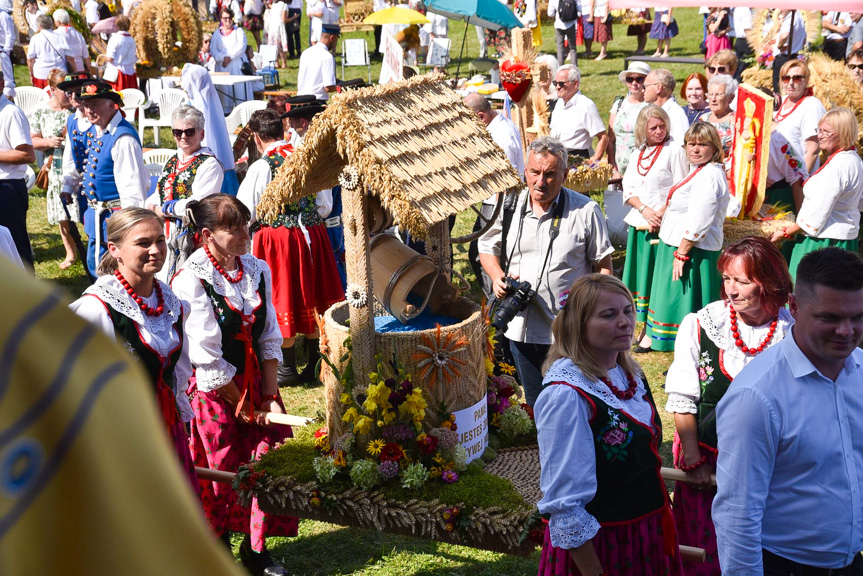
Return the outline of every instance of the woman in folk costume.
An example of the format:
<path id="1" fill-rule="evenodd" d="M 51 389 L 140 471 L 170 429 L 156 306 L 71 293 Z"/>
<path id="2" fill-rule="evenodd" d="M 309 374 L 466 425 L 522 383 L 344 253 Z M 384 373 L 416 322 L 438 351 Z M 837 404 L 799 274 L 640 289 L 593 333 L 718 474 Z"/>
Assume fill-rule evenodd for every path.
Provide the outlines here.
<path id="1" fill-rule="evenodd" d="M 860 205 L 863 198 L 863 161 L 857 154 L 856 145 L 859 127 L 853 112 L 846 108 L 833 108 L 820 119 L 818 126 L 818 139 L 820 150 L 828 156 L 823 164 L 806 181 L 803 187 L 803 201 L 794 224 L 774 233 L 772 240 L 776 242 L 791 240 L 795 242 L 789 263 L 790 273 L 794 279 L 799 262 L 807 253 L 830 246 L 836 246 L 853 252 L 857 251 L 860 226 Z"/>
<path id="2" fill-rule="evenodd" d="M 318 329 L 315 314 L 323 314 L 328 307 L 344 299 L 331 244 L 314 196 L 306 197 L 293 204 L 285 205 L 281 214 L 271 221 L 260 221 L 255 210 L 267 186 L 293 148 L 283 140 L 284 132 L 281 117 L 272 109 L 253 112 L 249 124 L 262 158 L 251 165 L 237 197 L 252 211 L 252 226 L 256 229 L 252 245 L 253 254 L 267 262 L 273 272 L 273 299 L 283 340 L 283 363 L 279 370 L 279 385 L 289 385 L 298 382 L 294 346 L 296 333 L 306 335 L 306 346 L 309 356 L 306 369 L 300 374 L 299 381 L 309 383 L 315 380 L 314 370 L 320 356 L 318 348 Z M 293 104 L 287 114 L 313 114 L 315 110 L 323 110 L 322 105 L 313 99 L 305 106 Z M 320 210 L 327 214 L 332 206 L 331 202 Z"/>
<path id="3" fill-rule="evenodd" d="M 675 483 L 673 511 L 681 544 L 705 549 L 707 557 L 704 562 L 685 564 L 686 573 L 699 576 L 721 575 L 711 508 L 716 491 L 709 479 L 716 469 L 717 447 L 715 409 L 736 375 L 761 352 L 779 342 L 790 333 L 793 320 L 785 305 L 793 286 L 782 254 L 765 238 L 746 238 L 725 249 L 718 262 L 718 269 L 722 277 L 720 299 L 683 318 L 675 344 L 674 360 L 668 371 L 665 388 L 669 398 L 665 410 L 673 414 L 676 428 L 673 449 L 675 466 L 686 472 L 687 481 Z"/>
<path id="4" fill-rule="evenodd" d="M 204 138 L 201 145 L 209 148 L 221 164 L 224 172 L 224 178 L 222 183 L 221 192 L 232 195 L 236 195 L 239 188 L 239 182 L 236 174 L 232 147 L 225 122 L 225 115 L 217 92 L 205 67 L 194 64 L 186 64 L 182 71 L 182 87 L 189 97 L 191 106 L 202 112 L 204 117 Z"/>
<path id="5" fill-rule="evenodd" d="M 662 461 L 657 449 L 662 441 L 661 421 L 641 369 L 628 353 L 636 324 L 633 297 L 621 281 L 609 275 L 593 274 L 579 278 L 561 298 L 562 308 L 552 324 L 554 340 L 544 365 L 543 387 L 535 406 L 541 469 L 540 484 L 543 496 L 537 507 L 548 519 L 539 568 L 540 576 L 585 575 L 682 575 L 675 529 L 664 480 L 660 476 Z"/>
<path id="6" fill-rule="evenodd" d="M 205 120 L 203 114 L 193 106 L 183 105 L 172 113 L 172 130 L 178 149 L 177 153 L 167 161 L 153 194 L 146 201 L 146 207 L 166 219 L 166 230 L 168 245 L 167 261 L 159 275 L 160 280 L 169 281 L 185 259 L 194 249 L 194 244 L 183 221 L 187 204 L 192 200 L 201 200 L 206 197 L 220 192 L 224 176 L 221 164 L 210 149 L 203 146 Z"/>
<path id="7" fill-rule="evenodd" d="M 189 389 L 195 418 L 191 430 L 190 449 L 196 465 L 235 473 L 239 466 L 266 453 L 276 444 L 292 436 L 290 426 L 270 425 L 266 419 L 255 415 L 255 410 L 285 413 L 276 380 L 282 338 L 272 303 L 272 286 L 269 268 L 265 262 L 248 254 L 250 213 L 234 196 L 218 194 L 190 204 L 188 208 L 201 247 L 188 258 L 172 281 L 173 289 L 191 308 L 186 324 L 189 341 L 189 356 L 195 374 Z M 205 513 L 214 531 L 228 544 L 231 531 L 246 533 L 240 548 L 240 558 L 253 574 L 285 574 L 284 570 L 270 557 L 265 545 L 266 536 L 295 536 L 298 524 L 297 518 L 264 514 L 253 497 L 250 508 L 242 506 L 230 485 L 202 481 L 202 497 Z"/>
<path id="8" fill-rule="evenodd" d="M 166 248 L 163 220 L 151 211 L 135 207 L 119 210 L 108 220 L 107 229 L 108 252 L 103 256 L 98 269 L 99 278 L 69 307 L 77 314 L 123 344 L 129 353 L 136 357 L 150 378 L 154 387 L 158 405 L 173 446 L 194 490 L 201 493 L 189 447 L 184 425 L 194 417 L 186 390 L 192 371 L 188 354 L 189 342 L 184 332 L 184 318 L 190 311 L 167 285 L 154 278 L 165 262 Z"/>
<path id="9" fill-rule="evenodd" d="M 136 66 L 137 60 L 135 40 L 128 31 L 131 25 L 129 17 L 122 14 L 114 18 L 118 31 L 112 34 L 106 48 L 106 60 L 118 69 L 117 79 L 109 83 L 116 92 L 129 88 L 139 89 L 138 81 L 136 73 Z"/>

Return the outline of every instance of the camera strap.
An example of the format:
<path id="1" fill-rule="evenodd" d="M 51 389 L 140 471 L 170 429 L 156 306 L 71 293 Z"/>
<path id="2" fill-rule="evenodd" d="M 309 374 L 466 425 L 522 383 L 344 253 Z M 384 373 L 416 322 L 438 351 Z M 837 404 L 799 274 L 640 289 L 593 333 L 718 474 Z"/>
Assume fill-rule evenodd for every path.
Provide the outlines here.
<path id="1" fill-rule="evenodd" d="M 557 199 L 557 203 L 552 213 L 551 218 L 552 218 L 549 230 L 549 241 L 543 262 L 535 289 L 538 289 L 550 257 L 553 243 L 558 236 L 566 199 L 563 188 L 562 187 Z M 528 191 L 527 197 L 522 205 L 517 236 L 508 256 L 506 273 L 508 276 L 509 270 L 509 266 L 512 260 L 512 256 L 519 241 L 523 228 L 523 224 L 527 211 L 527 205 L 530 200 L 530 192 Z"/>

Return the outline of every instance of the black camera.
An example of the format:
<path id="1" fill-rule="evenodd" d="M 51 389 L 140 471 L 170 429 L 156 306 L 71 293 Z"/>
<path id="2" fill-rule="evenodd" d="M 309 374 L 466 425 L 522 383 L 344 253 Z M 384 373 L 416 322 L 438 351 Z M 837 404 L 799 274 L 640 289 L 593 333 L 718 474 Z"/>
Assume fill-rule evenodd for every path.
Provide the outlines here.
<path id="1" fill-rule="evenodd" d="M 517 314 L 525 309 L 536 296 L 536 292 L 532 288 L 530 283 L 526 281 L 521 282 L 508 276 L 503 279 L 506 285 L 506 297 L 498 306 L 495 310 L 493 315 L 492 324 L 496 329 L 503 331 Z"/>

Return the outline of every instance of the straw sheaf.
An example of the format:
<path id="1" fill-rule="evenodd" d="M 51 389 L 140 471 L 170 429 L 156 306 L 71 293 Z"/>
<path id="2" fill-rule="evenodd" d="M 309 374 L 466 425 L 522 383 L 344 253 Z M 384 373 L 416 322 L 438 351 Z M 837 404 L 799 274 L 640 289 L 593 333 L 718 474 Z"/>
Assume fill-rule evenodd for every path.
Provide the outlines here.
<path id="1" fill-rule="evenodd" d="M 424 75 L 397 83 L 356 90 L 334 96 L 326 111 L 319 115 L 312 124 L 302 146 L 289 158 L 268 188 L 258 208 L 264 218 L 275 216 L 281 206 L 334 185 L 342 168 L 348 163 L 358 171 L 365 189 L 378 197 L 399 224 L 418 236 L 425 236 L 429 227 L 499 192 L 519 189 L 520 180 L 501 150 L 493 141 L 482 123 L 463 103 L 460 97 L 443 84 L 441 75 Z"/>
<path id="2" fill-rule="evenodd" d="M 857 80 L 843 62 L 834 61 L 821 54 L 812 54 L 809 60 L 810 74 L 809 85 L 813 87 L 813 92 L 822 102 L 828 110 L 835 107 L 847 107 L 854 113 L 859 125 L 863 126 L 863 93 Z M 857 140 L 858 154 L 863 150 L 863 130 Z"/>

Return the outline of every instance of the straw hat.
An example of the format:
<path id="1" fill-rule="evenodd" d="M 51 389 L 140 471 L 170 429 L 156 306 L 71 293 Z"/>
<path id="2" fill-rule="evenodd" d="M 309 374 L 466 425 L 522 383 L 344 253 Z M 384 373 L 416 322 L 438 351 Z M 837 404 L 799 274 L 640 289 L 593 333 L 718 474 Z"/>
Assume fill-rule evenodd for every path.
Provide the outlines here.
<path id="1" fill-rule="evenodd" d="M 625 79 L 628 75 L 635 74 L 646 76 L 650 73 L 651 69 L 647 63 L 639 61 L 631 61 L 627 69 L 619 73 L 618 77 L 621 82 L 625 82 Z"/>

